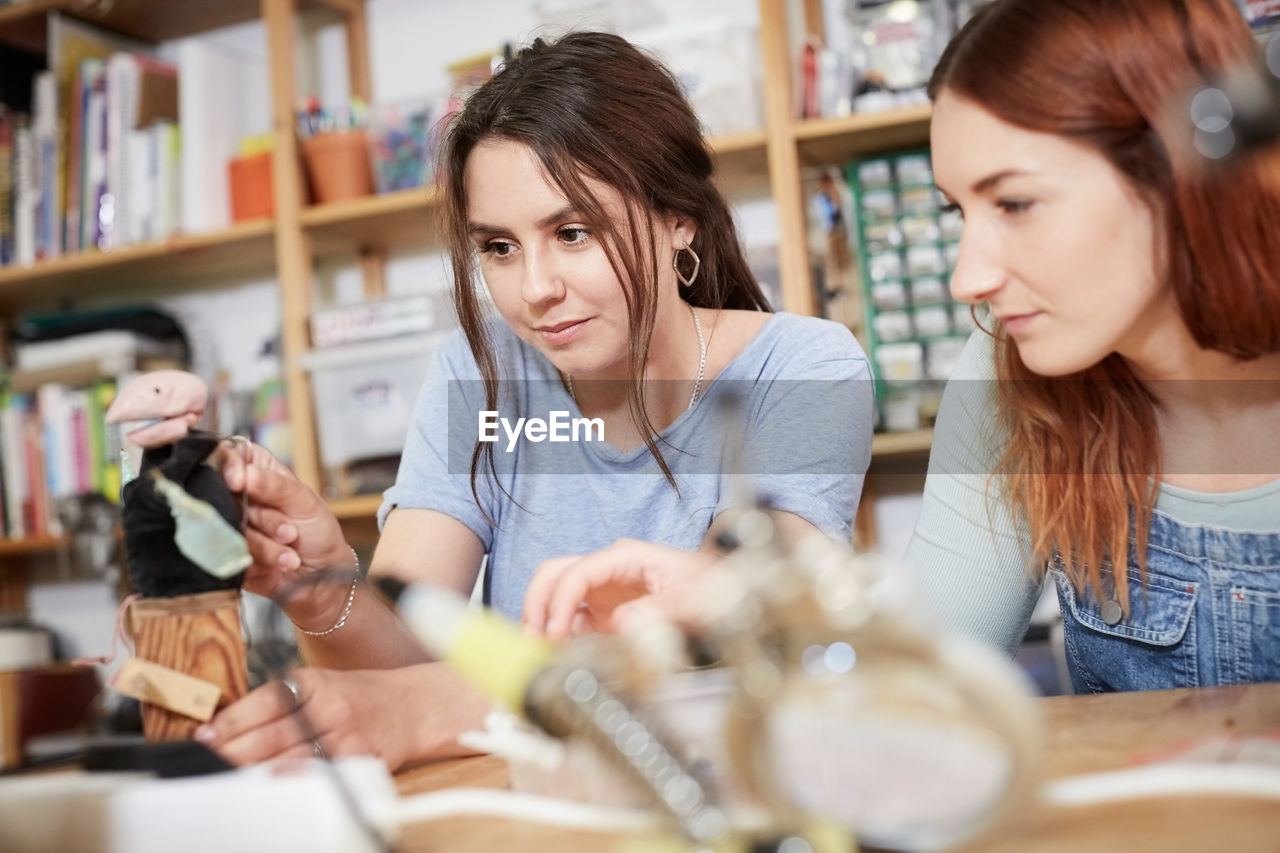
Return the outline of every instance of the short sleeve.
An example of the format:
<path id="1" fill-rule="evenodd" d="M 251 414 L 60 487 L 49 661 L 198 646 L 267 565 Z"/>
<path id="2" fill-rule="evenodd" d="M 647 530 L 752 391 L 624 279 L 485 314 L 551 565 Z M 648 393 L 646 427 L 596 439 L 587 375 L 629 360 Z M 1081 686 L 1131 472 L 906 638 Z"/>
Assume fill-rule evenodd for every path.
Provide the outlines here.
<path id="1" fill-rule="evenodd" d="M 1033 577 L 1029 563 L 1030 549 L 1026 528 L 1002 501 L 991 476 L 999 456 L 1001 436 L 996 420 L 994 350 L 990 338 L 980 330 L 972 335 L 944 392 L 937 418 L 920 514 L 904 558 L 926 600 L 948 628 L 1013 655 L 1020 643 L 1043 584 Z"/>
<path id="2" fill-rule="evenodd" d="M 451 397 L 472 394 L 481 388 L 478 369 L 460 332 L 446 340 L 433 356 L 415 405 L 395 484 L 384 493 L 378 516 L 380 530 L 392 509 L 399 507 L 436 510 L 458 520 L 474 532 L 488 551 L 492 547 L 493 526 L 485 516 L 496 517 L 492 509 L 481 510 L 472 493 L 469 466 L 458 464 L 458 455 L 463 449 L 455 436 L 454 447 L 450 447 L 449 409 Z M 478 477 L 477 484 L 481 498 L 485 501 L 491 491 L 489 477 Z M 482 409 L 481 401 L 468 401 L 470 411 Z"/>
<path id="3" fill-rule="evenodd" d="M 873 427 L 874 388 L 868 362 L 851 331 L 837 324 L 811 318 L 791 318 L 793 322 L 759 373 L 745 389 L 744 469 L 756 498 L 770 508 L 800 516 L 833 538 L 848 542 L 870 459 Z M 742 492 L 726 483 L 715 511 L 716 515 L 736 504 Z"/>

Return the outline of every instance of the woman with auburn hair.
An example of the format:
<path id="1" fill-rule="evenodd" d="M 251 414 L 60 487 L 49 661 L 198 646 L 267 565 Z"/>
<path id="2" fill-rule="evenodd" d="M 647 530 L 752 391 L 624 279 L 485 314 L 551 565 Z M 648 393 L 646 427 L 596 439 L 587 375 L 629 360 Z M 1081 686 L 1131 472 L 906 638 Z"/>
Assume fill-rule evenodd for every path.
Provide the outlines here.
<path id="1" fill-rule="evenodd" d="M 1130 690 L 1280 679 L 1280 336 L 1280 202 L 1257 163 L 1213 173 L 1188 154 L 1191 123 L 1175 118 L 1196 81 L 1254 56 L 1253 36 L 1229 0 L 996 0 L 980 10 L 947 47 L 932 78 L 932 157 L 937 184 L 966 218 L 951 289 L 955 298 L 990 309 L 990 330 L 975 332 L 943 397 L 920 517 L 905 559 L 948 626 L 1011 652 L 1018 648 L 1047 573 L 1063 605 L 1068 666 L 1076 691 Z M 584 600 L 604 622 L 618 604 L 668 587 L 688 569 L 651 547 L 631 546 L 588 559 L 525 608 L 536 626 L 558 636 L 569 630 L 568 608 Z"/>
<path id="2" fill-rule="evenodd" d="M 824 320 L 772 312 L 746 263 L 728 206 L 713 182 L 713 164 L 696 117 L 669 71 L 621 38 L 603 33 L 572 33 L 554 42 L 534 41 L 472 95 L 446 128 L 439 171 L 461 333 L 441 345 L 423 382 L 395 485 L 384 494 L 372 574 L 471 592 L 485 563 L 484 601 L 517 620 L 535 567 L 563 554 L 592 552 L 618 540 L 648 538 L 687 552 L 712 545 L 711 525 L 734 501 L 725 426 L 726 402 L 733 400 L 749 468 L 779 521 L 791 529 L 848 538 L 870 452 L 873 394 L 866 360 L 849 329 Z M 276 598 L 293 589 L 284 606 L 310 668 L 262 687 L 221 713 L 196 735 L 238 764 L 288 755 L 374 753 L 392 766 L 461 751 L 456 734 L 479 726 L 486 704 L 441 663 L 430 662 L 396 616 L 350 572 L 352 553 L 332 511 L 256 446 L 247 466 L 229 453 L 227 481 L 250 498 L 248 535 L 255 560 L 245 588 Z M 301 585 L 333 566 L 348 570 L 345 583 Z M 600 424 L 555 436 L 555 417 Z M 301 708 L 316 732 L 312 739 L 293 716 Z"/>
<path id="3" fill-rule="evenodd" d="M 935 105 L 931 132 L 937 185 L 964 214 L 965 225 L 951 291 L 959 300 L 989 306 L 991 334 L 975 333 L 946 392 L 931 459 L 924 506 L 906 559 L 952 625 L 1013 652 L 1020 641 L 1046 572 L 1055 584 L 1063 614 L 1068 667 L 1077 693 L 1280 679 L 1280 356 L 1280 201 L 1255 163 L 1216 174 L 1188 154 L 1191 123 L 1176 116 L 1200 78 L 1250 59 L 1257 47 L 1231 0 L 1053 0 L 998 0 L 979 12 L 946 49 L 929 86 Z"/>

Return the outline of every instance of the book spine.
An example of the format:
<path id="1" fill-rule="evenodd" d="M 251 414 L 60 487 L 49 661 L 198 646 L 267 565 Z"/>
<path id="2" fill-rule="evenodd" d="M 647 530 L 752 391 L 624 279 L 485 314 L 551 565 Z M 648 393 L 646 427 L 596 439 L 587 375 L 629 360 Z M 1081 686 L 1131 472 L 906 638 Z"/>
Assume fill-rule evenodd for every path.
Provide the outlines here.
<path id="1" fill-rule="evenodd" d="M 3 430 L 0 434 L 0 446 L 5 458 L 4 475 L 5 479 L 6 521 L 6 535 L 13 538 L 22 538 L 27 535 L 27 508 L 29 504 L 26 450 L 26 422 L 29 404 L 25 396 L 16 394 L 7 396 L 4 408 L 0 412 L 0 424 Z"/>
<path id="2" fill-rule="evenodd" d="M 33 412 L 25 420 L 24 438 L 28 477 L 27 500 L 24 504 L 24 523 L 27 536 L 37 536 L 49 533 L 48 518 L 49 501 L 41 437 L 41 429 L 38 416 Z"/>
<path id="3" fill-rule="evenodd" d="M 80 144 L 81 148 L 80 202 L 78 214 L 80 232 L 79 245 L 81 251 L 96 248 L 97 225 L 101 182 L 105 173 L 105 163 L 102 157 L 101 144 L 104 138 L 105 106 L 105 90 L 103 80 L 103 66 L 100 60 L 89 59 L 83 62 L 81 68 L 84 90 L 84 114 Z"/>
<path id="4" fill-rule="evenodd" d="M 14 172 L 13 123 L 7 111 L 0 105 L 0 265 L 8 265 L 14 262 L 14 220 L 13 216 L 14 194 Z"/>
<path id="5" fill-rule="evenodd" d="M 115 398 L 117 387 L 116 382 L 105 381 L 97 384 L 94 389 L 97 410 L 99 414 L 95 423 L 98 428 L 96 434 L 100 443 L 100 494 L 114 502 L 119 502 L 121 498 L 122 481 L 121 470 L 121 437 L 119 425 L 105 423 L 105 413 Z"/>
<path id="6" fill-rule="evenodd" d="M 79 495 L 88 493 L 91 489 L 92 476 L 90 458 L 91 454 L 88 413 L 88 392 L 84 390 L 68 391 L 64 396 L 66 408 L 68 431 L 67 439 L 68 455 L 71 465 L 71 474 L 68 486 L 71 494 Z"/>
<path id="7" fill-rule="evenodd" d="M 101 404 L 100 386 L 104 383 L 98 382 L 89 387 L 85 395 L 86 408 L 85 413 L 87 436 L 88 466 L 88 492 L 101 494 L 103 490 L 104 458 L 104 410 Z"/>
<path id="8" fill-rule="evenodd" d="M 35 175 L 35 151 L 32 130 L 20 119 L 14 133 L 14 262 L 25 265 L 34 263 L 36 257 L 35 222 L 38 197 Z"/>
<path id="9" fill-rule="evenodd" d="M 125 135 L 125 157 L 128 164 L 124 173 L 130 183 L 120 191 L 128 196 L 125 207 L 128 212 L 128 219 L 122 223 L 121 245 L 145 242 L 151 239 L 150 228 L 152 214 L 150 207 L 154 193 L 151 180 L 153 173 L 150 167 L 150 134 L 141 130 L 126 130 Z"/>
<path id="10" fill-rule="evenodd" d="M 80 66 L 76 71 L 70 90 L 70 107 L 67 138 L 67 159 L 66 204 L 64 228 L 64 252 L 73 253 L 80 251 L 81 235 L 80 211 L 83 186 L 83 146 L 85 110 L 89 89 L 86 85 L 85 63 L 81 62 Z"/>
<path id="11" fill-rule="evenodd" d="M 87 112 L 85 149 L 86 189 L 81 216 L 83 226 L 82 237 L 82 248 L 92 247 L 105 248 L 103 236 L 103 219 L 107 220 L 109 226 L 112 213 L 107 188 L 107 92 L 104 72 L 97 75 L 90 96 Z"/>
<path id="12" fill-rule="evenodd" d="M 32 128 L 35 151 L 35 183 L 38 195 L 36 205 L 36 259 L 55 259 L 60 253 L 61 218 L 59 208 L 59 163 L 57 143 L 57 82 L 53 72 L 45 71 L 37 75 L 34 85 L 33 100 L 34 112 Z"/>
<path id="13" fill-rule="evenodd" d="M 4 447 L 0 446 L 0 537 L 8 536 L 6 532 L 9 527 L 9 511 L 7 466 L 8 456 L 2 451 Z M 7 404 L 7 393 L 0 392 L 0 429 L 3 429 L 3 412 Z M 3 435 L 0 433 L 0 442 L 3 442 Z"/>

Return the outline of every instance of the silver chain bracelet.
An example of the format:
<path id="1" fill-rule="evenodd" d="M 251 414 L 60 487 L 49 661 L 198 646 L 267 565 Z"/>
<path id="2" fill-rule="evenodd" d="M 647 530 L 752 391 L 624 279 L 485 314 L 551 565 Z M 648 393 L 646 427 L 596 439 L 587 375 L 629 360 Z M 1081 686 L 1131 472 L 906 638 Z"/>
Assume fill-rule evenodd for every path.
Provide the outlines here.
<path id="1" fill-rule="evenodd" d="M 353 548 L 350 548 L 355 562 L 354 575 L 350 591 L 344 607 L 336 623 L 331 627 L 323 631 L 312 631 L 299 627 L 294 623 L 295 630 L 302 634 L 315 637 L 324 636 L 337 631 L 345 625 L 351 611 L 360 577 L 360 566 L 358 556 Z"/>

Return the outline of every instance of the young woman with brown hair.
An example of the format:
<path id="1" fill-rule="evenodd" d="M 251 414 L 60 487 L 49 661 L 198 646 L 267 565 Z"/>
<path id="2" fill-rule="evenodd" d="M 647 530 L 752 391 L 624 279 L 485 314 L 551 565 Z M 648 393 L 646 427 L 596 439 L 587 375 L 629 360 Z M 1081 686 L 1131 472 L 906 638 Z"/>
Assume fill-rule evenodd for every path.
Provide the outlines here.
<path id="1" fill-rule="evenodd" d="M 471 591 L 485 561 L 485 603 L 518 619 L 534 568 L 556 556 L 598 550 L 618 540 L 646 539 L 691 552 L 708 544 L 712 522 L 733 503 L 723 401 L 729 396 L 755 484 L 783 524 L 848 538 L 870 452 L 872 394 L 867 363 L 850 331 L 827 321 L 771 312 L 746 263 L 728 207 L 713 183 L 713 164 L 697 121 L 670 72 L 619 37 L 583 32 L 524 48 L 471 96 L 449 126 L 441 157 L 445 220 L 462 331 L 437 352 L 418 400 L 396 483 L 384 496 L 372 573 Z M 237 763 L 307 753 L 317 744 L 330 754 L 372 751 L 392 766 L 458 751 L 456 733 L 478 725 L 483 705 L 442 664 L 430 663 L 394 615 L 359 583 L 308 587 L 285 603 L 307 662 L 332 669 L 299 669 L 286 685 L 267 684 L 218 716 L 197 735 Z M 249 538 L 255 558 L 245 588 L 275 597 L 294 580 L 352 560 L 340 527 L 323 502 L 256 447 L 249 465 L 226 468 L 228 482 L 251 498 Z M 556 414 L 601 423 L 601 431 L 556 444 L 546 428 Z M 300 705 L 317 731 L 312 745 L 291 716 Z M 520 419 L 543 421 L 542 431 L 504 432 Z"/>
<path id="2" fill-rule="evenodd" d="M 937 183 L 966 218 L 951 292 L 960 300 L 990 308 L 990 331 L 975 333 L 943 397 L 921 513 L 905 559 L 948 626 L 1013 653 L 1021 640 L 1047 573 L 1063 605 L 1068 665 L 1076 691 L 1128 690 L 1280 679 L 1280 242 L 1280 200 L 1256 162 L 1223 171 L 1208 170 L 1191 151 L 1186 98 L 1200 79 L 1251 58 L 1257 47 L 1231 0 L 993 0 L 950 43 L 933 76 L 932 156 Z M 596 622 L 608 624 L 620 603 L 668 588 L 690 573 L 687 558 L 632 544 L 554 570 L 554 583 L 536 585 L 525 612 L 537 629 L 563 636 L 584 603 Z"/>

